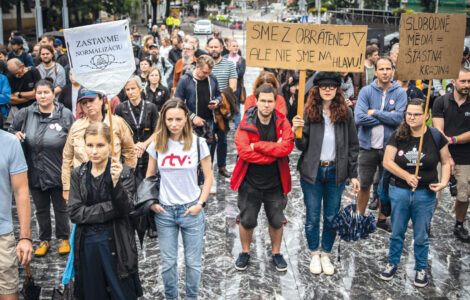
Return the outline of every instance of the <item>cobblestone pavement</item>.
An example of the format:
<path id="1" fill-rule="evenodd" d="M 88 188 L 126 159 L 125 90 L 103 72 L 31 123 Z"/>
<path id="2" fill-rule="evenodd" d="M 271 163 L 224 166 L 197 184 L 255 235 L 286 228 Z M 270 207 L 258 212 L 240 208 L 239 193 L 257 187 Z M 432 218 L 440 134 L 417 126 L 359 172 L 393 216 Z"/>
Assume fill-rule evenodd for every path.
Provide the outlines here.
<path id="1" fill-rule="evenodd" d="M 283 273 L 277 272 L 271 262 L 270 253 L 271 249 L 265 214 L 260 212 L 259 224 L 254 233 L 252 245 L 252 257 L 248 269 L 244 272 L 235 271 L 233 264 L 241 248 L 238 233 L 238 228 L 235 220 L 238 212 L 236 202 L 237 194 L 229 189 L 229 180 L 216 175 L 217 185 L 217 194 L 210 197 L 206 211 L 205 247 L 203 257 L 203 272 L 200 287 L 200 299 L 286 299 L 290 300 L 297 299 L 470 299 L 470 246 L 455 240 L 452 233 L 454 218 L 453 205 L 448 194 L 441 199 L 433 220 L 431 231 L 429 261 L 430 284 L 427 288 L 418 289 L 413 286 L 414 273 L 413 269 L 414 263 L 411 228 L 406 236 L 405 247 L 398 273 L 391 282 L 385 282 L 379 279 L 378 274 L 385 264 L 388 251 L 389 235 L 380 231 L 372 235 L 369 240 L 362 240 L 354 243 L 336 242 L 333 250 L 332 261 L 336 267 L 336 272 L 333 276 L 313 275 L 309 272 L 309 254 L 304 232 L 304 207 L 302 194 L 299 183 L 299 176 L 295 168 L 300 153 L 295 150 L 290 157 L 293 188 L 288 197 L 289 201 L 285 212 L 288 222 L 285 228 L 281 250 L 288 263 L 288 271 Z M 144 299 L 164 299 L 164 293 L 161 275 L 161 264 L 157 240 L 146 239 L 143 246 L 139 251 L 140 275 L 144 289 Z M 67 257 L 57 255 L 57 240 L 53 239 L 50 251 L 45 258 L 32 258 L 32 272 L 37 284 L 42 287 L 41 299 L 50 299 L 53 288 L 59 285 Z M 233 142 L 233 131 L 228 138 L 229 149 L 228 160 L 228 169 L 233 170 L 236 158 L 236 153 Z M 183 252 L 180 247 L 179 256 L 180 295 L 185 296 Z M 251 92 L 251 86 L 257 74 L 257 68 L 249 68 L 246 79 L 247 91 Z M 32 220 L 32 230 L 34 246 L 38 245 L 37 223 L 34 214 Z M 337 245 L 341 245 L 341 262 L 336 261 Z M 352 199 L 348 187 L 344 196 L 343 203 Z M 20 281 L 24 280 L 25 270 L 21 267 Z M 17 219 L 15 217 L 15 232 L 19 231 Z M 15 207 L 12 214 L 16 215 Z"/>

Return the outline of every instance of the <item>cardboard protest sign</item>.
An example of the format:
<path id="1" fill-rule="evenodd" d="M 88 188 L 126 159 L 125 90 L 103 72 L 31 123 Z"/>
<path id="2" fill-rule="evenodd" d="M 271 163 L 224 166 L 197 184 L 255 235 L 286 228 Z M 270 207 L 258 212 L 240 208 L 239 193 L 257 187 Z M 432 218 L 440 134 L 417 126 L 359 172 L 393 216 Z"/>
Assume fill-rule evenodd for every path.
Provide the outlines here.
<path id="1" fill-rule="evenodd" d="M 420 79 L 424 80 L 457 78 L 461 63 L 464 44 L 466 25 L 466 14 L 441 14 L 421 13 L 419 14 L 402 14 L 400 26 L 400 40 L 398 57 L 395 78 L 402 80 L 413 80 Z"/>
<path id="2" fill-rule="evenodd" d="M 136 68 L 130 37 L 129 24 L 127 20 L 110 22 L 67 29 L 63 29 L 73 78 L 86 88 L 99 92 L 110 97 L 118 94 L 129 78 L 134 72 Z"/>
<path id="3" fill-rule="evenodd" d="M 367 26 L 359 25 L 349 26 L 343 25 L 283 23 L 247 21 L 246 26 L 247 33 L 246 52 L 247 66 L 300 70 L 304 70 L 354 72 L 362 72 L 364 68 L 365 52 L 367 36 Z"/>

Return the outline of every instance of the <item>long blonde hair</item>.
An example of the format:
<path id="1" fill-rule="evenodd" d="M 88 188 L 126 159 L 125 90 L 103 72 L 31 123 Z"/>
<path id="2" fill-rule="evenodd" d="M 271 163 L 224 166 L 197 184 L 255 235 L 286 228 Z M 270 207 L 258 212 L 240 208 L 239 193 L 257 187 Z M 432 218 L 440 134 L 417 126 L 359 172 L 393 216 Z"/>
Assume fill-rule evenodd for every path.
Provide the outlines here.
<path id="1" fill-rule="evenodd" d="M 178 108 L 183 110 L 186 117 L 186 122 L 183 128 L 183 137 L 184 143 L 183 150 L 186 151 L 190 150 L 192 145 L 193 139 L 193 131 L 189 111 L 185 103 L 181 99 L 177 98 L 172 98 L 165 102 L 162 108 L 160 113 L 160 117 L 158 120 L 155 132 L 155 150 L 160 153 L 165 153 L 168 151 L 168 147 L 169 131 L 166 125 L 165 118 L 166 120 L 166 114 L 168 110 L 174 108 Z"/>

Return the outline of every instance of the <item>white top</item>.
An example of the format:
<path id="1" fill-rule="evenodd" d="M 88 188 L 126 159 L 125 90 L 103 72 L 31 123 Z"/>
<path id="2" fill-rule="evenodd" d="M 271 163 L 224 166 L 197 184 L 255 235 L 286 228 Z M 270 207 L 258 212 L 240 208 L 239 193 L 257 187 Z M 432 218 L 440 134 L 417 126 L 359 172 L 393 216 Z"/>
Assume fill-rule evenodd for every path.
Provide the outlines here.
<path id="1" fill-rule="evenodd" d="M 172 46 L 165 46 L 167 47 L 161 46 L 159 52 L 160 56 L 167 58 L 168 58 L 169 53 L 172 48 Z"/>
<path id="2" fill-rule="evenodd" d="M 326 112 L 322 111 L 323 118 L 325 122 L 324 133 L 321 149 L 320 160 L 323 161 L 335 161 L 336 154 L 335 143 L 335 138 L 334 123 L 330 121 L 332 120 L 324 113 Z"/>
<path id="3" fill-rule="evenodd" d="M 384 127 L 381 123 L 380 125 L 375 126 L 372 128 L 371 135 L 371 148 L 376 149 L 383 149 L 384 139 Z M 386 92 L 384 92 L 382 97 L 382 101 L 380 110 L 381 112 L 384 108 L 385 102 Z"/>
<path id="4" fill-rule="evenodd" d="M 197 146 L 196 142 L 197 136 L 193 134 L 193 142 L 190 151 L 183 151 L 184 141 L 177 142 L 169 139 L 168 146 L 168 151 L 165 153 L 158 153 L 158 159 L 155 147 L 155 142 L 151 143 L 146 150 L 149 155 L 157 161 L 157 166 L 161 177 L 159 197 L 160 203 L 164 205 L 183 205 L 197 200 L 201 192 L 200 188 L 197 181 L 197 167 L 198 163 Z M 200 146 L 200 161 L 211 154 L 204 138 L 199 138 Z"/>

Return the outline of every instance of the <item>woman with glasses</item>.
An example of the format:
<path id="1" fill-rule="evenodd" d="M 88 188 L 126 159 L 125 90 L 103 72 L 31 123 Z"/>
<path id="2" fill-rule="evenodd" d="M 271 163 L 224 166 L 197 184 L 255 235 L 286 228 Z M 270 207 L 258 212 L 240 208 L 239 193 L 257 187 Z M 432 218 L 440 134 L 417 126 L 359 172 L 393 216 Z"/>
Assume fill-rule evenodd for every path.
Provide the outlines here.
<path id="1" fill-rule="evenodd" d="M 329 256 L 337 233 L 332 227 L 333 219 L 340 209 L 341 199 L 345 187 L 345 183 L 349 178 L 353 186 L 353 192 L 358 193 L 360 186 L 357 178 L 357 160 L 359 149 L 358 139 L 352 111 L 346 104 L 341 88 L 341 78 L 338 73 L 328 72 L 320 72 L 315 76 L 314 85 L 310 90 L 305 108 L 305 118 L 303 119 L 298 115 L 293 118 L 293 129 L 302 128 L 302 137 L 294 139 L 296 146 L 302 153 L 297 166 L 300 173 L 300 182 L 304 197 L 304 201 L 306 208 L 306 218 L 305 229 L 309 249 L 312 255 L 310 266 L 310 273 L 317 274 L 324 273 L 328 275 L 334 274 L 334 267 L 330 261 Z M 320 245 L 320 218 L 323 208 L 323 228 Z"/>
<path id="2" fill-rule="evenodd" d="M 409 101 L 405 111 L 405 119 L 391 136 L 384 152 L 383 166 L 392 174 L 389 184 L 389 196 L 392 208 L 391 215 L 392 231 L 389 248 L 388 263 L 379 277 L 384 280 L 391 280 L 395 275 L 403 249 L 405 236 L 410 217 L 413 224 L 415 267 L 415 273 L 414 285 L 418 287 L 425 287 L 428 283 L 427 269 L 429 248 L 428 231 L 435 207 L 436 193 L 446 187 L 450 177 L 450 155 L 447 144 L 447 139 L 435 128 L 425 127 L 418 176 L 415 176 L 422 125 L 426 121 L 424 116 L 425 104 L 423 100 L 415 98 Z M 441 180 L 439 183 L 437 168 L 439 162 L 441 162 Z"/>

